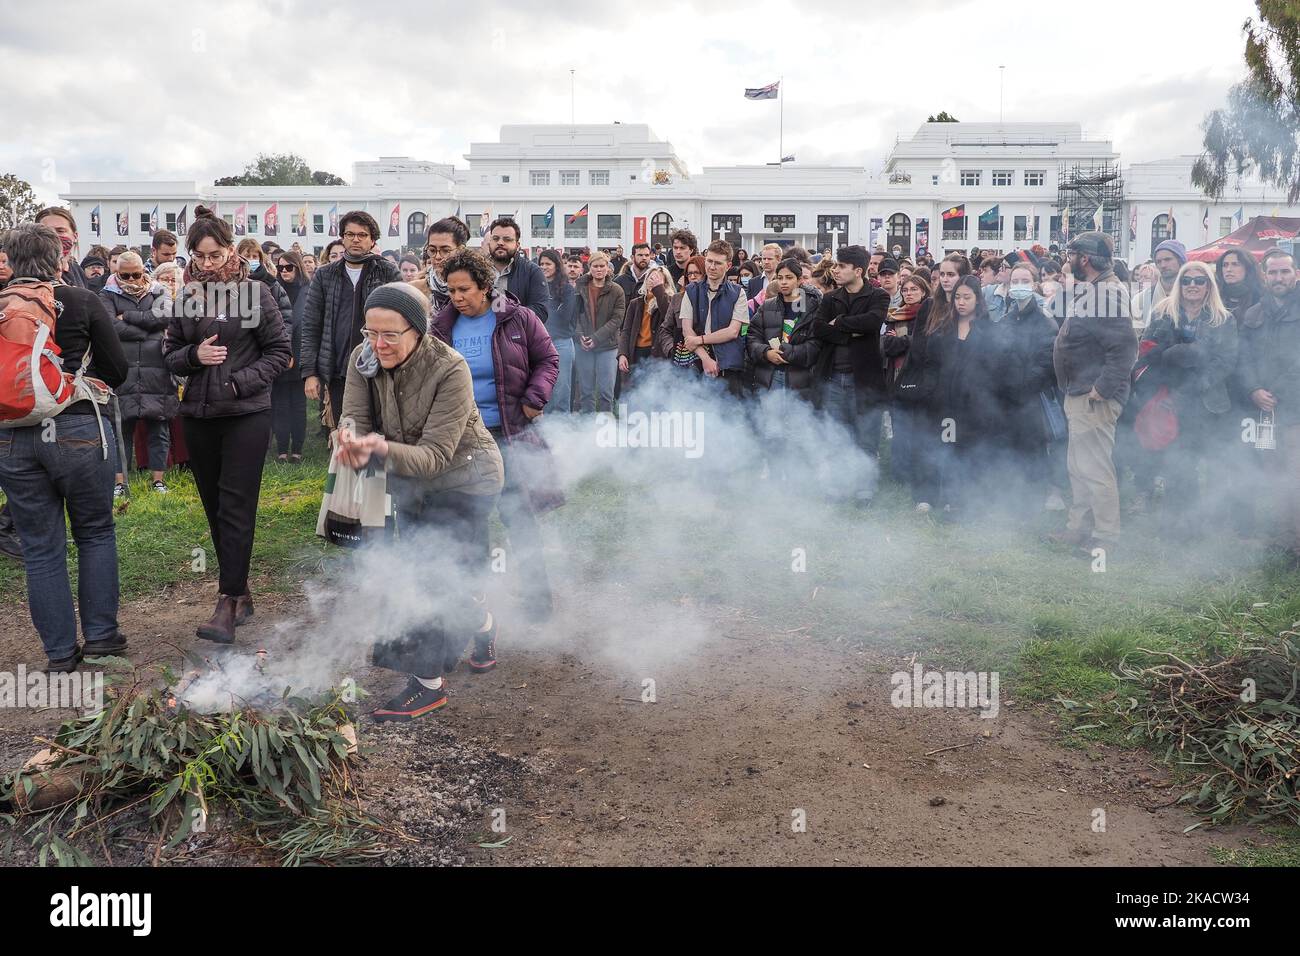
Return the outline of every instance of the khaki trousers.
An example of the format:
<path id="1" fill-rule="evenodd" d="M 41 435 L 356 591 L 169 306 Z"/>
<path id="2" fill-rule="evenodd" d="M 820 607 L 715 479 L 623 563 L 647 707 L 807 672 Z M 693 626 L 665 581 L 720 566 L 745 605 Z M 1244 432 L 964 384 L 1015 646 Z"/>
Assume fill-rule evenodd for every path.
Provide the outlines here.
<path id="1" fill-rule="evenodd" d="M 1064 409 L 1068 424 L 1067 468 L 1071 485 L 1072 505 L 1068 514 L 1067 528 L 1072 531 L 1086 530 L 1085 521 L 1090 512 L 1092 517 L 1092 535 L 1098 539 L 1114 541 L 1119 538 L 1121 523 L 1117 480 L 1113 460 L 1116 426 L 1123 405 L 1117 400 L 1093 400 L 1084 395 L 1066 395 Z"/>

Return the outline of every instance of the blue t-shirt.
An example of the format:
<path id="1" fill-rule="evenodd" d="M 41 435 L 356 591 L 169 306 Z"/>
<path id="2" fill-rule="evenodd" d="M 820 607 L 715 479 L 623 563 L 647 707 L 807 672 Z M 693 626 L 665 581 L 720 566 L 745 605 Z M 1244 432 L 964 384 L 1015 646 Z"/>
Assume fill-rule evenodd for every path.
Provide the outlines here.
<path id="1" fill-rule="evenodd" d="M 492 347 L 492 338 L 496 325 L 496 314 L 489 308 L 484 314 L 474 317 L 458 315 L 452 330 L 452 347 L 465 358 L 472 376 L 474 397 L 485 427 L 493 428 L 501 426 L 501 413 L 498 403 L 495 382 L 495 371 Z"/>

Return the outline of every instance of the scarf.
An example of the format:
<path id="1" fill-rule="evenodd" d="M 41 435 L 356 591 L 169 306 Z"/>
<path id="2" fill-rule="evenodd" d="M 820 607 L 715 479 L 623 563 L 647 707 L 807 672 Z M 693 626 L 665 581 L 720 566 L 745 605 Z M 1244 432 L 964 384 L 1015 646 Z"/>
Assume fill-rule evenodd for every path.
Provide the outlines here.
<path id="1" fill-rule="evenodd" d="M 355 256 L 345 251 L 343 257 L 345 261 L 354 266 L 364 263 L 371 259 L 380 258 L 372 251 L 366 252 Z"/>
<path id="2" fill-rule="evenodd" d="M 431 267 L 427 271 L 427 279 L 432 306 L 432 310 L 435 314 L 447 306 L 451 302 L 446 281 L 435 268 Z"/>
<path id="3" fill-rule="evenodd" d="M 896 307 L 892 306 L 888 309 L 886 322 L 896 335 L 905 335 L 909 334 L 911 327 L 910 323 L 915 319 L 922 303 L 911 305 L 904 303 Z M 889 366 L 891 373 L 896 376 L 900 371 L 906 359 L 906 352 L 905 354 L 889 359 Z"/>
<path id="4" fill-rule="evenodd" d="M 359 373 L 364 377 L 372 379 L 376 376 L 380 368 L 380 363 L 373 350 L 373 346 L 369 340 L 363 340 L 362 348 L 355 361 L 355 365 Z"/>
<path id="5" fill-rule="evenodd" d="M 233 254 L 228 256 L 224 264 L 216 269 L 212 270 L 200 268 L 193 259 L 185 266 L 184 275 L 184 283 L 219 283 L 242 282 L 248 278 L 247 265 L 245 260 Z"/>
<path id="6" fill-rule="evenodd" d="M 132 298 L 138 300 L 150 291 L 153 281 L 148 275 L 144 275 L 138 280 L 131 282 L 125 280 L 120 276 L 117 277 L 117 284 L 121 291 Z"/>

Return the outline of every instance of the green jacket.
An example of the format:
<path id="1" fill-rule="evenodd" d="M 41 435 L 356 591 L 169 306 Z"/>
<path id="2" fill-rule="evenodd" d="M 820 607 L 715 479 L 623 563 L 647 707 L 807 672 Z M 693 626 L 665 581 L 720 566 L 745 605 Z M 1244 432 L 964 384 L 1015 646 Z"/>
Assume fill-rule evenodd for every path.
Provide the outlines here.
<path id="1" fill-rule="evenodd" d="M 500 451 L 481 419 L 473 395 L 471 374 L 465 359 L 448 346 L 427 335 L 404 363 L 391 371 L 381 367 L 373 379 L 366 379 L 355 365 L 364 344 L 355 348 L 349 360 L 340 423 L 350 419 L 358 436 L 381 430 L 390 445 L 385 470 L 409 481 L 399 482 L 398 505 L 403 506 L 402 497 L 452 491 L 475 495 L 498 494 L 503 485 L 504 470 Z"/>

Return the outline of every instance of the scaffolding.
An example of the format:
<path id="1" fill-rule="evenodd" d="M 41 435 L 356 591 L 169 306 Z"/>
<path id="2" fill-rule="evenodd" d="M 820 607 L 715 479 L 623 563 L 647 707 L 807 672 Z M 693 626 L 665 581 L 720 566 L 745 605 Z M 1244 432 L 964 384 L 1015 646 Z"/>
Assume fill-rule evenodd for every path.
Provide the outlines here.
<path id="1" fill-rule="evenodd" d="M 1121 243 L 1123 195 L 1123 181 L 1118 167 L 1106 161 L 1061 165 L 1058 170 L 1057 225 L 1051 234 L 1052 242 L 1062 242 L 1083 232 L 1096 230 L 1096 212 L 1101 209 L 1101 230 L 1113 238 L 1117 252 L 1123 247 Z"/>

